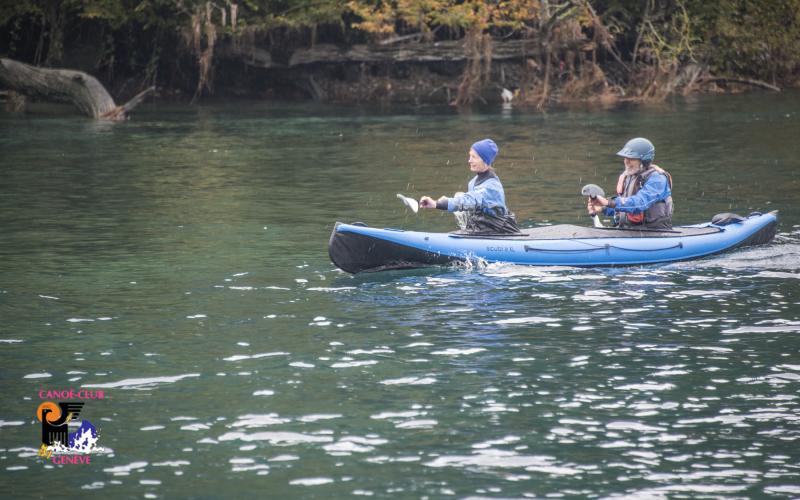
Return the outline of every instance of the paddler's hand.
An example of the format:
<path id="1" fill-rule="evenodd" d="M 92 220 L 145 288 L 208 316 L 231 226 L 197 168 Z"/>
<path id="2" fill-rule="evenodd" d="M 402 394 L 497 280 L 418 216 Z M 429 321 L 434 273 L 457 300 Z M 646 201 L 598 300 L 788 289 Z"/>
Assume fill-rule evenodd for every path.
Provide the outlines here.
<path id="1" fill-rule="evenodd" d="M 420 208 L 436 208 L 436 201 L 432 199 L 433 198 L 427 196 L 423 196 L 419 201 L 419 204 Z"/>
<path id="2" fill-rule="evenodd" d="M 608 202 L 604 197 L 599 196 L 594 198 L 590 198 L 587 204 L 587 208 L 589 215 L 594 215 L 602 212 L 604 206 L 608 204 Z M 605 204 L 602 202 L 605 201 Z"/>

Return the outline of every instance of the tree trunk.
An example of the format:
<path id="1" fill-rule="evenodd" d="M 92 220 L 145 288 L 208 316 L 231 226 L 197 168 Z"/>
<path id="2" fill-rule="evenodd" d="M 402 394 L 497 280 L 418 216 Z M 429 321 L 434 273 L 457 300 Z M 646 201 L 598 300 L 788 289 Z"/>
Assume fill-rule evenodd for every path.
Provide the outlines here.
<path id="1" fill-rule="evenodd" d="M 95 119 L 124 120 L 132 109 L 141 102 L 148 93 L 154 90 L 152 86 L 122 106 L 117 106 L 102 84 L 92 76 L 80 71 L 63 69 L 48 69 L 33 66 L 6 58 L 0 58 L 0 85 L 28 96 L 48 101 L 55 101 L 72 103 L 85 115 Z"/>
<path id="2" fill-rule="evenodd" d="M 537 107 L 540 111 L 545 109 L 546 105 L 549 95 L 550 75 L 551 71 L 551 54 L 549 50 L 549 46 L 547 46 L 548 49 L 545 54 L 545 71 L 541 97 L 537 105 Z"/>
<path id="3" fill-rule="evenodd" d="M 43 66 L 51 67 L 60 65 L 63 57 L 64 39 L 64 27 L 66 16 L 64 2 L 50 2 L 45 9 L 45 16 L 49 30 L 49 40 L 46 59 Z"/>
<path id="4" fill-rule="evenodd" d="M 291 54 L 288 64 L 282 64 L 274 60 L 268 51 L 258 48 L 240 47 L 230 44 L 220 48 L 219 55 L 235 60 L 239 60 L 250 66 L 262 68 L 275 68 L 298 67 L 317 64 L 366 63 L 422 63 L 465 62 L 470 58 L 464 49 L 464 40 L 453 40 L 430 43 L 421 42 L 387 45 L 365 45 L 361 44 L 345 47 L 328 44 L 318 44 L 311 48 L 299 48 Z M 521 60 L 539 53 L 539 47 L 531 47 L 531 40 L 486 40 L 492 45 L 491 61 Z M 574 48 L 580 45 L 576 42 L 569 44 L 563 44 L 563 48 Z"/>

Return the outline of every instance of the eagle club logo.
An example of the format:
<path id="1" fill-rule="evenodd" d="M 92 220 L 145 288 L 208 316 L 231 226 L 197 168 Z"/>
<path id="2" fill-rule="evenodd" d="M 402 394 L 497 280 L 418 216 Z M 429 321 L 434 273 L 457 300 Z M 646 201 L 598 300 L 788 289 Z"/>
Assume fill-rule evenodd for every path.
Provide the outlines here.
<path id="1" fill-rule="evenodd" d="M 43 401 L 37 408 L 36 415 L 41 424 L 41 444 L 38 455 L 57 464 L 91 464 L 91 454 L 104 451 L 101 447 L 97 446 L 98 438 L 98 432 L 95 426 L 87 419 L 80 419 L 86 403 L 82 401 Z M 96 392 L 83 390 L 79 391 L 68 390 L 69 395 L 79 398 L 95 399 L 102 399 L 102 395 L 98 398 Z"/>

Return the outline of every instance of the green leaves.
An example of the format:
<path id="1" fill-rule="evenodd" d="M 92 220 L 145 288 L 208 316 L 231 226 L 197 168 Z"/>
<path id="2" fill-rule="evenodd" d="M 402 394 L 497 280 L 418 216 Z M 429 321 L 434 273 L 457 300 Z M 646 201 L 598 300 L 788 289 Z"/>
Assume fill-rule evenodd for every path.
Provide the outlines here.
<path id="1" fill-rule="evenodd" d="M 667 72 L 675 76 L 685 65 L 695 62 L 713 74 L 787 82 L 795 80 L 800 64 L 800 0 L 328 0 L 18 0 L 0 2 L 0 44 L 10 52 L 39 63 L 60 50 L 59 36 L 67 46 L 91 32 L 100 32 L 109 73 L 123 68 L 186 78 L 198 70 L 181 67 L 203 55 L 201 78 L 211 77 L 216 57 L 208 45 L 245 42 L 286 58 L 297 45 L 312 44 L 320 32 L 327 43 L 352 43 L 365 40 L 464 40 L 484 35 L 494 40 L 520 38 L 539 40 L 551 57 L 538 60 L 542 68 L 548 59 L 573 71 L 589 56 L 593 71 L 600 68 L 618 84 L 629 85 L 649 69 L 652 82 Z M 157 73 L 152 67 L 153 54 L 164 54 Z"/>

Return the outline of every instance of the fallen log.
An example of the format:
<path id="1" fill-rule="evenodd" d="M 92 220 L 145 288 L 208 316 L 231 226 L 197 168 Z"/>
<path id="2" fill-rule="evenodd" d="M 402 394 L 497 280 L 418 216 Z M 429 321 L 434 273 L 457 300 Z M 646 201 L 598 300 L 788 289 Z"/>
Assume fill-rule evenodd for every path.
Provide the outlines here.
<path id="1" fill-rule="evenodd" d="M 452 40 L 435 42 L 417 42 L 387 45 L 372 45 L 360 44 L 344 47 L 331 44 L 318 44 L 312 47 L 296 49 L 290 56 L 287 64 L 283 64 L 272 58 L 269 52 L 263 49 L 231 44 L 220 48 L 218 55 L 239 60 L 250 66 L 262 68 L 290 68 L 316 64 L 371 63 L 432 63 L 453 61 L 462 63 L 468 59 L 463 40 Z M 498 61 L 537 57 L 542 49 L 535 40 L 501 40 L 492 41 L 492 61 Z M 576 48 L 576 45 L 561 47 L 565 49 Z"/>
<path id="2" fill-rule="evenodd" d="M 77 70 L 41 68 L 6 58 L 0 58 L 0 86 L 36 99 L 73 103 L 81 113 L 94 119 L 118 121 L 126 119 L 131 110 L 143 100 L 146 95 L 153 91 L 156 87 L 151 87 L 142 92 L 122 106 L 117 106 L 105 88 L 95 77 Z"/>
<path id="3" fill-rule="evenodd" d="M 289 61 L 289 67 L 323 63 L 329 64 L 352 63 L 408 62 L 413 63 L 429 63 L 455 61 L 465 61 L 469 58 L 464 49 L 464 40 L 454 40 L 428 43 L 423 42 L 394 45 L 355 45 L 345 50 L 333 45 L 319 44 L 311 48 L 295 50 Z M 519 59 L 538 55 L 541 49 L 534 40 L 514 40 L 500 41 L 494 40 L 492 44 L 492 61 Z"/>
<path id="4" fill-rule="evenodd" d="M 726 77 L 710 77 L 706 78 L 702 78 L 697 81 L 704 82 L 732 83 L 753 86 L 777 92 L 782 90 L 778 87 L 762 81 L 742 78 Z"/>

